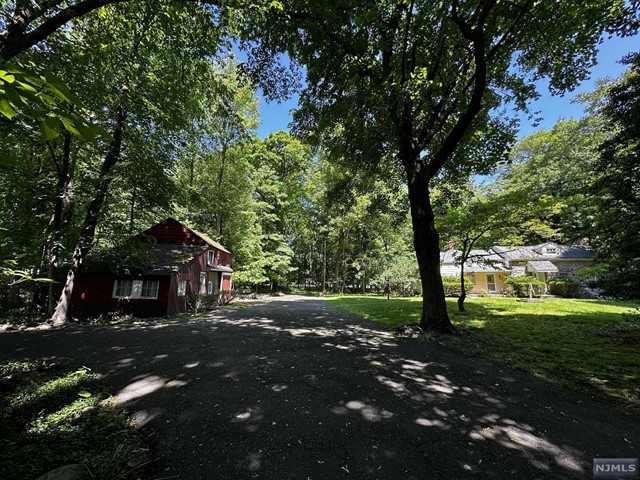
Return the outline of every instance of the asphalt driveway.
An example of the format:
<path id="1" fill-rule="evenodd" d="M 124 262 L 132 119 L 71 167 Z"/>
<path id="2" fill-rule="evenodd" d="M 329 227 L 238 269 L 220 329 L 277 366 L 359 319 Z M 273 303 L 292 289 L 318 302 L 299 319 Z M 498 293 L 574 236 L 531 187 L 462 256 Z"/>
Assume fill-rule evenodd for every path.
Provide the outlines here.
<path id="1" fill-rule="evenodd" d="M 638 457 L 640 442 L 640 419 L 621 414 L 578 393 L 485 361 L 469 358 L 433 343 L 394 338 L 385 328 L 339 311 L 321 299 L 287 296 L 266 301 L 222 308 L 203 319 L 150 322 L 141 325 L 87 326 L 35 332 L 7 332 L 0 334 L 0 355 L 8 358 L 50 356 L 69 358 L 77 366 L 86 365 L 112 385 L 120 404 L 135 416 L 140 427 L 156 434 L 155 459 L 149 478 L 197 480 L 240 478 L 289 479 L 589 479 L 593 457 Z"/>

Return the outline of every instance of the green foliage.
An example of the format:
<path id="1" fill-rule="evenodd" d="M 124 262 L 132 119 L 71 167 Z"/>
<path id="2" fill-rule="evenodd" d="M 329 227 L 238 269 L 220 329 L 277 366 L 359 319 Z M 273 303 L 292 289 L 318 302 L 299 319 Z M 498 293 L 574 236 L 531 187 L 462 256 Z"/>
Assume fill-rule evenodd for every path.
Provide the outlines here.
<path id="1" fill-rule="evenodd" d="M 415 296 L 419 291 L 420 280 L 417 265 L 415 258 L 412 254 L 401 255 L 392 257 L 389 266 L 379 275 L 378 279 L 379 285 L 388 286 L 391 294 L 395 296 L 405 297 L 408 296 Z M 387 284 L 383 283 L 385 281 L 389 282 Z"/>
<path id="2" fill-rule="evenodd" d="M 609 295 L 624 298 L 640 298 L 640 245 L 637 239 L 637 234 L 640 229 L 640 170 L 637 165 L 640 154 L 640 54 L 636 53 L 624 60 L 629 68 L 622 78 L 610 86 L 600 111 L 611 132 L 600 147 L 597 169 L 599 174 L 593 188 L 596 195 L 599 209 L 594 227 L 594 245 L 597 249 L 599 260 L 607 265 L 607 270 L 600 278 L 600 283 Z"/>
<path id="3" fill-rule="evenodd" d="M 457 276 L 443 276 L 442 279 L 446 297 L 459 297 L 462 291 L 460 278 Z M 473 281 L 469 277 L 465 277 L 465 290 L 467 294 L 473 289 L 475 285 Z"/>
<path id="4" fill-rule="evenodd" d="M 551 235 L 544 235 L 545 239 L 553 236 L 564 242 L 573 242 L 588 235 L 593 225 L 594 216 L 597 210 L 596 203 L 589 190 L 594 181 L 593 173 L 597 157 L 598 144 L 606 134 L 605 124 L 600 117 L 588 116 L 579 120 L 560 120 L 549 130 L 541 130 L 521 140 L 511 152 L 512 165 L 503 172 L 501 180 L 507 190 L 519 191 L 528 198 L 546 198 L 553 207 L 546 215 L 537 215 L 548 223 Z M 524 237 L 524 243 L 535 242 L 541 237 L 534 232 Z"/>
<path id="5" fill-rule="evenodd" d="M 29 271 L 15 269 L 16 262 L 11 260 L 7 260 L 4 265 L 0 265 L 0 284 L 16 285 L 25 282 L 54 283 L 54 280 L 46 278 L 36 278 Z"/>
<path id="6" fill-rule="evenodd" d="M 93 142 L 100 137 L 105 140 L 111 138 L 106 130 L 100 126 L 86 120 L 82 114 L 88 116 L 86 106 L 69 89 L 62 80 L 49 71 L 39 75 L 9 62 L 0 62 L 0 113 L 7 119 L 22 123 L 32 127 L 39 124 L 42 139 L 46 141 L 53 141 L 65 130 L 79 138 Z M 33 69 L 37 66 L 32 64 Z"/>
<path id="7" fill-rule="evenodd" d="M 530 297 L 528 296 L 538 297 L 544 293 L 546 285 L 545 282 L 539 281 L 535 277 L 528 275 L 515 276 L 511 275 L 504 281 L 509 287 L 508 293 L 518 297 Z"/>
<path id="8" fill-rule="evenodd" d="M 87 265 L 91 268 L 101 271 L 109 271 L 121 274 L 130 274 L 146 270 L 152 263 L 155 259 L 153 255 L 145 245 L 135 240 L 129 240 L 113 245 L 100 245 L 94 249 L 87 261 Z"/>
<path id="9" fill-rule="evenodd" d="M 578 281 L 568 278 L 557 278 L 549 281 L 549 291 L 551 294 L 561 296 L 565 298 L 574 298 L 578 297 L 581 289 L 581 285 Z"/>
<path id="10" fill-rule="evenodd" d="M 3 433 L 3 447 L 0 451 L 0 475 L 7 480 L 17 480 L 36 477 L 65 464 L 78 463 L 85 465 L 92 477 L 107 480 L 134 478 L 146 461 L 148 450 L 131 421 L 126 415 L 111 408 L 106 401 L 108 397 L 102 384 L 85 368 L 74 371 L 45 359 L 37 361 L 27 359 L 0 363 L 0 389 L 2 393 L 0 416 L 0 427 Z"/>

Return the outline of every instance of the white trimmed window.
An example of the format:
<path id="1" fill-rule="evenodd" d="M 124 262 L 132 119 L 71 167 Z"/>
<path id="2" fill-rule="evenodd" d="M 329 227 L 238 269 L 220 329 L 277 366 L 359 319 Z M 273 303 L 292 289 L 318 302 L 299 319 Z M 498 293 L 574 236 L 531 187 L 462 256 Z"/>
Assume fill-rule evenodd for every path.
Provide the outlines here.
<path id="1" fill-rule="evenodd" d="M 114 284 L 113 298 L 129 298 L 132 296 L 133 288 L 133 281 L 131 280 L 117 279 Z"/>
<path id="2" fill-rule="evenodd" d="M 207 262 L 209 266 L 214 265 L 214 255 L 215 255 L 214 251 L 210 250 L 207 253 L 208 257 L 207 258 Z"/>
<path id="3" fill-rule="evenodd" d="M 144 280 L 142 281 L 140 298 L 149 299 L 157 299 L 158 295 L 159 287 L 159 280 Z"/>
<path id="4" fill-rule="evenodd" d="M 208 281 L 207 289 L 207 293 L 209 294 L 213 294 L 214 282 L 210 280 L 211 281 Z"/>
<path id="5" fill-rule="evenodd" d="M 157 299 L 159 288 L 159 280 L 142 280 L 120 279 L 115 280 L 113 292 L 113 298 L 144 299 Z"/>
<path id="6" fill-rule="evenodd" d="M 187 281 L 185 280 L 180 280 L 178 284 L 178 290 L 177 295 L 180 296 L 185 296 L 186 294 Z"/>

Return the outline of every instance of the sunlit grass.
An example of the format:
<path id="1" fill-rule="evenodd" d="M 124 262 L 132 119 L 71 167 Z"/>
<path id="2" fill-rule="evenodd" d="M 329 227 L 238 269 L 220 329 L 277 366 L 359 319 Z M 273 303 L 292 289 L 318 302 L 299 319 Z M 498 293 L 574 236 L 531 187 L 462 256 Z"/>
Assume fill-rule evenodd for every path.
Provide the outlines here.
<path id="1" fill-rule="evenodd" d="M 623 320 L 622 314 L 639 305 L 631 302 L 557 299 L 550 299 L 535 303 L 522 302 L 512 298 L 473 298 L 466 301 L 467 313 L 457 313 L 456 299 L 448 299 L 449 312 L 453 323 L 464 334 L 456 337 L 440 337 L 439 341 L 469 354 L 491 358 L 540 376 L 580 389 L 594 396 L 612 401 L 630 410 L 640 413 L 640 345 L 632 339 L 628 342 L 607 334 Z M 391 327 L 419 323 L 421 308 L 421 298 L 391 298 L 364 296 L 335 296 L 328 299 L 340 308 Z"/>
<path id="2" fill-rule="evenodd" d="M 79 463 L 85 465 L 92 478 L 107 480 L 134 478 L 130 476 L 145 459 L 147 450 L 134 426 L 126 415 L 109 407 L 108 396 L 103 386 L 88 369 L 69 370 L 59 364 L 44 360 L 29 360 L 0 363 L 0 431 L 2 435 L 2 447 L 0 451 L 0 478 L 10 480 L 35 478 L 55 468 L 72 463 Z"/>

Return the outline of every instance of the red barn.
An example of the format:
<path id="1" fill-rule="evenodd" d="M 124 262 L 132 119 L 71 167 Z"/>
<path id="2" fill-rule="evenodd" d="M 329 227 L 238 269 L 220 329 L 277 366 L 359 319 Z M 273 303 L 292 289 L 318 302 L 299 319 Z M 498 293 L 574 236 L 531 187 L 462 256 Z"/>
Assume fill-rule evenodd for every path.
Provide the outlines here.
<path id="1" fill-rule="evenodd" d="M 152 227 L 133 238 L 149 258 L 144 267 L 134 267 L 114 270 L 98 266 L 88 258 L 83 272 L 78 275 L 72 298 L 72 315 L 80 317 L 96 316 L 106 312 L 117 311 L 142 317 L 170 315 L 187 311 L 186 295 L 204 293 L 214 294 L 220 291 L 232 289 L 231 253 L 209 237 L 186 226 L 172 218 Z"/>

